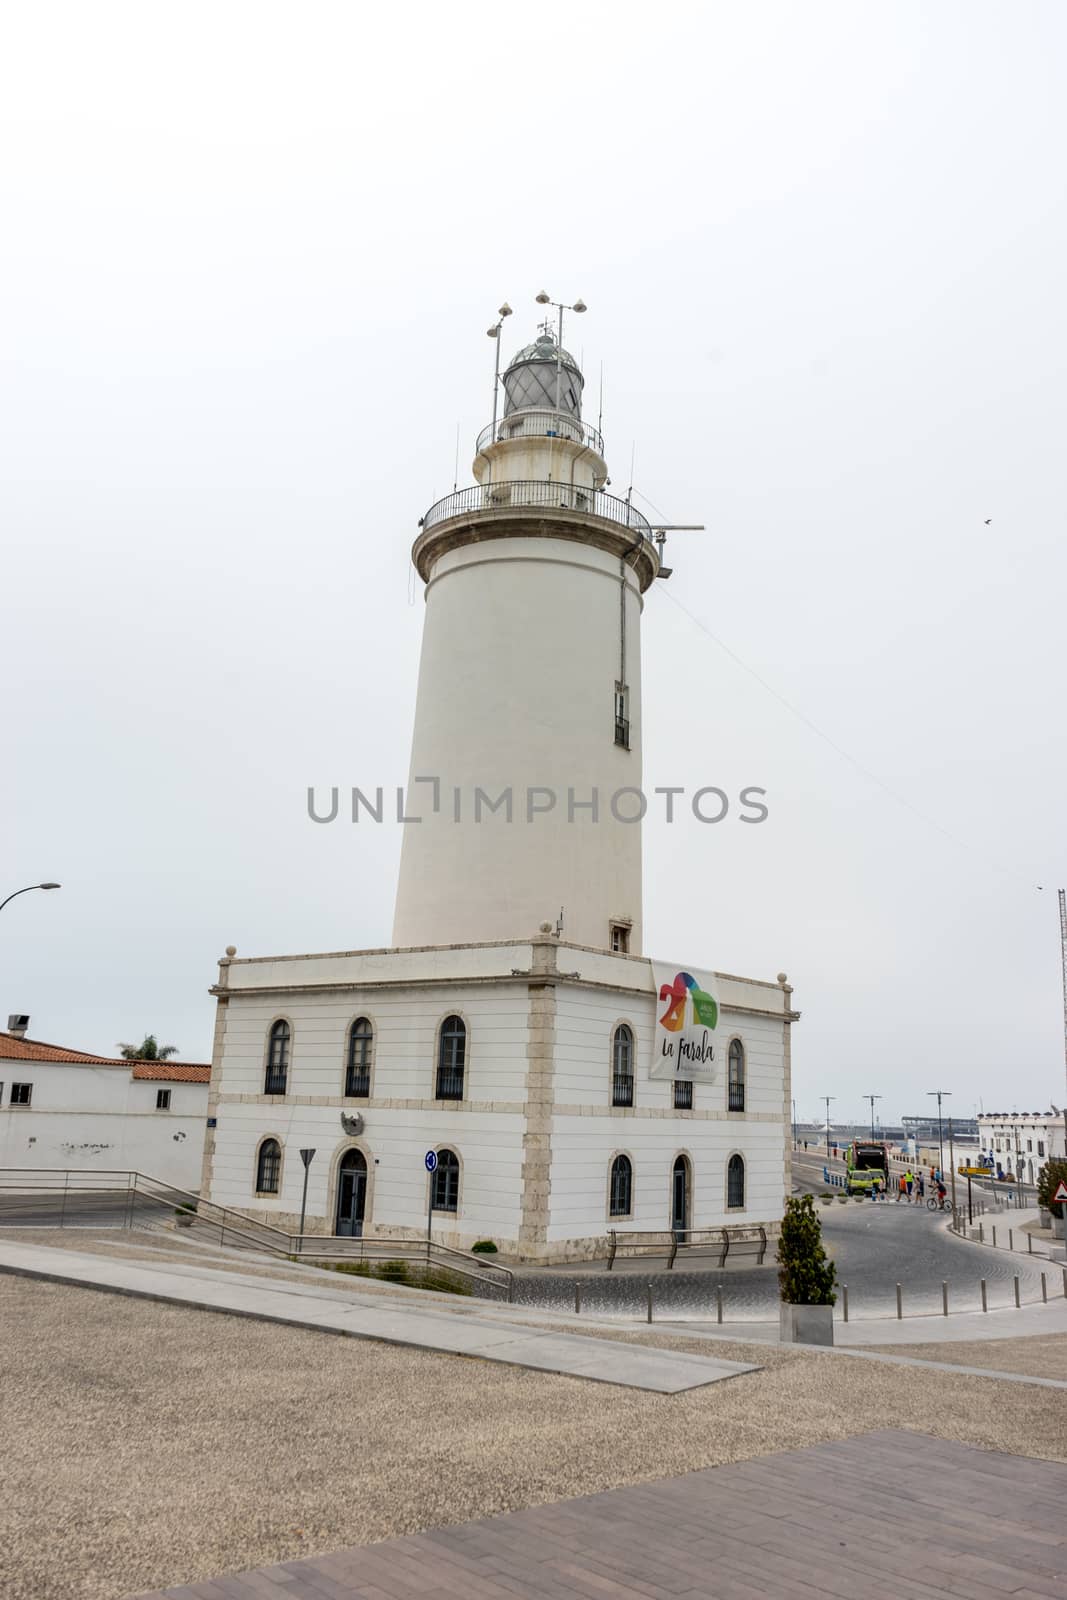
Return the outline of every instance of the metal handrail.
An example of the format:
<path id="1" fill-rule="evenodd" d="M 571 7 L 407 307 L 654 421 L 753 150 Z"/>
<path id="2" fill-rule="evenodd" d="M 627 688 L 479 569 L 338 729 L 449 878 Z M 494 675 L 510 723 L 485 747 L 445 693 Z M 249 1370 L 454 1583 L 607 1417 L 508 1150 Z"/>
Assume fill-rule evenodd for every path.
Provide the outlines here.
<path id="1" fill-rule="evenodd" d="M 668 1229 L 649 1231 L 608 1230 L 609 1250 L 607 1270 L 611 1271 L 619 1252 L 630 1251 L 634 1254 L 667 1254 L 667 1270 L 672 1270 L 678 1255 L 716 1247 L 720 1251 L 718 1266 L 724 1266 L 730 1250 L 747 1243 L 758 1244 L 757 1267 L 764 1264 L 768 1242 L 766 1227 L 761 1224 L 748 1224 L 735 1227 L 712 1227 L 701 1229 Z"/>
<path id="2" fill-rule="evenodd" d="M 454 492 L 435 503 L 419 522 L 424 531 L 438 523 L 461 515 L 496 514 L 505 509 L 542 508 L 573 511 L 597 516 L 623 525 L 642 537 L 651 540 L 652 530 L 649 521 L 627 501 L 581 485 L 552 481 L 500 480 Z"/>
<path id="3" fill-rule="evenodd" d="M 570 414 L 544 409 L 530 409 L 504 415 L 495 425 L 490 423 L 479 433 L 476 443 L 476 451 L 481 452 L 486 445 L 514 438 L 543 437 L 561 437 L 594 450 L 602 457 L 604 452 L 603 438 L 599 430 Z"/>
<path id="4" fill-rule="evenodd" d="M 109 1169 L 86 1170 L 34 1168 L 0 1168 L 0 1194 L 44 1192 L 62 1194 L 61 1227 L 65 1219 L 67 1199 L 71 1196 L 112 1194 L 125 1196 L 122 1227 L 131 1226 L 133 1203 L 138 1196 L 175 1210 L 193 1212 L 197 1225 L 219 1230 L 219 1244 L 236 1242 L 289 1258 L 343 1259 L 347 1258 L 414 1259 L 452 1271 L 476 1283 L 505 1291 L 509 1301 L 513 1299 L 513 1273 L 508 1267 L 413 1234 L 410 1238 L 381 1239 L 340 1237 L 322 1234 L 290 1234 L 252 1216 L 220 1205 L 166 1182 L 136 1171 Z"/>

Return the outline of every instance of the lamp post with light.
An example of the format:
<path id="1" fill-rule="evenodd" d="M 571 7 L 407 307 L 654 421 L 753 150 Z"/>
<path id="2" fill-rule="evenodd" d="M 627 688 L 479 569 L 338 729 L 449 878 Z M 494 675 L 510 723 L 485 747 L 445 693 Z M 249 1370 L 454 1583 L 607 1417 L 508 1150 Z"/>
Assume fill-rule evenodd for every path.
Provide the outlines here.
<path id="1" fill-rule="evenodd" d="M 928 1097 L 936 1097 L 938 1105 L 939 1151 L 939 1173 L 943 1176 L 944 1169 L 943 1146 L 942 1099 L 951 1097 L 951 1091 L 938 1090 L 928 1092 Z"/>
<path id="2" fill-rule="evenodd" d="M 555 409 L 559 413 L 560 406 L 563 336 L 563 314 L 566 309 L 582 315 L 588 308 L 580 297 L 571 305 L 552 301 L 547 292 L 543 290 L 534 297 L 537 304 L 544 305 L 553 305 L 558 311 L 557 360 Z"/>
<path id="3" fill-rule="evenodd" d="M 1 911 L 10 901 L 19 895 L 34 890 L 53 890 L 61 887 L 60 883 L 50 882 L 44 882 L 27 886 L 7 896 L 0 904 Z"/>
<path id="4" fill-rule="evenodd" d="M 496 425 L 498 410 L 499 376 L 500 364 L 500 336 L 504 320 L 512 314 L 512 309 L 505 300 L 498 311 L 499 321 L 487 330 L 487 335 L 495 341 L 495 359 L 493 389 L 492 420 L 492 440 L 496 440 Z"/>

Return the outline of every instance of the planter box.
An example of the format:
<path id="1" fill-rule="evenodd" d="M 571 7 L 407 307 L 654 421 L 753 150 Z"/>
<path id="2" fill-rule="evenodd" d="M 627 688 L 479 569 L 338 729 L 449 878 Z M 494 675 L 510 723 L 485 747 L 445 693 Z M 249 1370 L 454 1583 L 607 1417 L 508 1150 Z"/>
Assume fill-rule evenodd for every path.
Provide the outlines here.
<path id="1" fill-rule="evenodd" d="M 1062 1239 L 1067 1238 L 1067 1217 L 1062 1216 L 1058 1217 L 1052 1215 L 1052 1224 L 1053 1236 L 1058 1239 Z"/>
<path id="2" fill-rule="evenodd" d="M 833 1307 L 829 1305 L 796 1305 L 781 1301 L 780 1306 L 780 1342 L 825 1346 L 832 1346 L 834 1342 L 833 1327 Z"/>
<path id="3" fill-rule="evenodd" d="M 849 1198 L 847 1194 L 839 1194 L 837 1197 L 838 1201 L 843 1204 L 847 1204 Z"/>
<path id="4" fill-rule="evenodd" d="M 186 1228 L 191 1227 L 194 1220 L 194 1215 L 190 1213 L 178 1213 L 175 1218 L 176 1224 L 179 1228 Z"/>
<path id="5" fill-rule="evenodd" d="M 1052 1219 L 1051 1211 L 1043 1207 L 1039 1207 L 1039 1225 L 1041 1229 L 1046 1230 L 1051 1227 Z"/>

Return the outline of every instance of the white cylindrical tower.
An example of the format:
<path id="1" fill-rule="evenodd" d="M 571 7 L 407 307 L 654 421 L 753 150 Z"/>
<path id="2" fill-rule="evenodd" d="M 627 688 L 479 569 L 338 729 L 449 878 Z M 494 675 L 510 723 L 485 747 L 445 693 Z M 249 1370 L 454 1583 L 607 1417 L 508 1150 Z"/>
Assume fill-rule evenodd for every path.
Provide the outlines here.
<path id="1" fill-rule="evenodd" d="M 426 610 L 411 761 L 408 810 L 424 817 L 405 826 L 393 935 L 396 946 L 453 944 L 526 938 L 563 911 L 563 937 L 581 945 L 641 952 L 641 785 L 640 624 L 642 596 L 660 569 L 649 523 L 626 502 L 604 492 L 607 471 L 600 434 L 581 420 L 582 375 L 547 327 L 504 372 L 504 415 L 479 436 L 473 469 L 477 485 L 448 497 L 426 512 L 412 557 L 425 586 Z"/>

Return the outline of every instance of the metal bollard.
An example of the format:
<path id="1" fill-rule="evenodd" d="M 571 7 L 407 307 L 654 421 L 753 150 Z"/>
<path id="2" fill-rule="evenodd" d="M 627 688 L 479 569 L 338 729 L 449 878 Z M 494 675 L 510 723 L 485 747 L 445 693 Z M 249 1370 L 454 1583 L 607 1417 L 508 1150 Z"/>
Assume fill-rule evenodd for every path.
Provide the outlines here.
<path id="1" fill-rule="evenodd" d="M 1047 1281 L 1046 1274 L 1043 1270 L 1040 1275 L 1041 1283 L 1042 1299 L 1043 1303 L 1047 1303 Z"/>
<path id="2" fill-rule="evenodd" d="M 979 1242 L 984 1244 L 984 1223 L 979 1222 Z"/>
<path id="3" fill-rule="evenodd" d="M 1020 1308 L 1021 1304 L 1020 1295 L 1020 1278 L 1016 1274 L 1013 1279 L 1014 1289 L 1014 1299 L 1016 1308 Z"/>
<path id="4" fill-rule="evenodd" d="M 1009 1239 L 1009 1243 L 1008 1245 L 1009 1251 L 1012 1251 L 1014 1247 L 1013 1242 L 1013 1229 L 1009 1228 L 1008 1235 Z"/>
<path id="5" fill-rule="evenodd" d="M 651 1280 L 647 1281 L 647 1322 L 652 1324 L 653 1318 L 653 1285 Z"/>
<path id="6" fill-rule="evenodd" d="M 721 1325 L 723 1321 L 723 1294 L 721 1285 L 716 1286 L 716 1317 L 717 1323 Z"/>
<path id="7" fill-rule="evenodd" d="M 992 1227 L 992 1244 L 993 1248 L 997 1248 L 996 1229 L 995 1223 Z"/>
<path id="8" fill-rule="evenodd" d="M 848 1287 L 847 1284 L 842 1284 L 842 1298 L 843 1320 L 846 1324 L 849 1319 Z"/>
<path id="9" fill-rule="evenodd" d="M 942 1281 L 942 1293 L 943 1315 L 947 1317 L 949 1313 L 948 1306 L 948 1285 L 947 1281 Z"/>
<path id="10" fill-rule="evenodd" d="M 1067 1298 L 1067 1269 L 1063 1269 L 1063 1287 L 1064 1297 Z"/>
<path id="11" fill-rule="evenodd" d="M 575 1280 L 574 1285 L 574 1304 L 575 1314 L 581 1314 L 581 1285 L 580 1280 Z"/>
<path id="12" fill-rule="evenodd" d="M 896 1285 L 896 1314 L 898 1320 L 902 1319 L 902 1287 L 899 1281 Z"/>
<path id="13" fill-rule="evenodd" d="M 1027 1236 L 1027 1253 L 1032 1255 L 1033 1235 L 1028 1233 Z"/>
<path id="14" fill-rule="evenodd" d="M 988 1310 L 987 1301 L 987 1284 L 985 1279 L 981 1279 L 981 1307 L 984 1313 Z"/>

